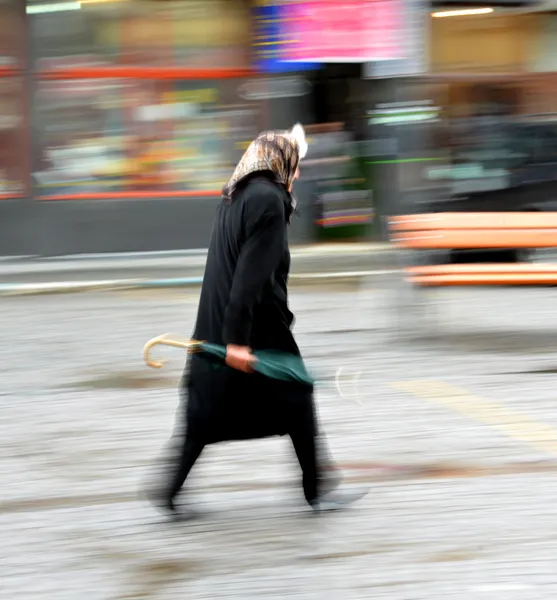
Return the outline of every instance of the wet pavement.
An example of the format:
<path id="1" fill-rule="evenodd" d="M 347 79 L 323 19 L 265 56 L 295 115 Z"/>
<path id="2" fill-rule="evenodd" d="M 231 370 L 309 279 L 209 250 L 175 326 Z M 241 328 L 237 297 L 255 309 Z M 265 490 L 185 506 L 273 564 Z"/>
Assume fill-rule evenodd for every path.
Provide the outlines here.
<path id="1" fill-rule="evenodd" d="M 206 249 L 189 251 L 96 255 L 82 255 L 55 257 L 28 257 L 20 258 L 0 257 L 0 281 L 3 286 L 12 283 L 27 284 L 51 284 L 57 282 L 127 281 L 150 280 L 164 281 L 177 278 L 202 278 L 206 259 Z M 347 272 L 358 272 L 388 268 L 392 268 L 393 256 L 392 249 L 384 244 L 372 243 L 339 243 L 335 244 L 315 244 L 307 246 L 295 246 L 291 248 L 293 277 L 303 277 L 308 274 L 319 275 L 324 273 Z"/>
<path id="2" fill-rule="evenodd" d="M 138 494 L 171 431 L 178 398 L 175 389 L 183 362 L 179 350 L 160 350 L 169 361 L 162 371 L 149 370 L 141 360 L 146 339 L 171 330 L 186 338 L 193 326 L 197 293 L 183 290 L 6 298 L 0 300 L 2 319 L 0 418 L 0 598 L 26 600 L 221 599 L 355 599 L 426 600 L 464 599 L 548 600 L 557 594 L 557 396 L 557 290 L 547 289 L 450 290 L 427 293 L 428 310 L 408 312 L 402 321 L 393 319 L 394 298 L 376 278 L 365 286 L 296 287 L 292 299 L 299 342 L 319 383 L 318 409 L 334 455 L 345 471 L 347 483 L 370 484 L 371 494 L 347 512 L 315 517 L 305 508 L 298 483 L 299 472 L 286 438 L 220 445 L 206 449 L 189 480 L 186 497 L 197 518 L 181 525 L 165 523 Z M 340 392 L 333 376 L 341 365 Z"/>

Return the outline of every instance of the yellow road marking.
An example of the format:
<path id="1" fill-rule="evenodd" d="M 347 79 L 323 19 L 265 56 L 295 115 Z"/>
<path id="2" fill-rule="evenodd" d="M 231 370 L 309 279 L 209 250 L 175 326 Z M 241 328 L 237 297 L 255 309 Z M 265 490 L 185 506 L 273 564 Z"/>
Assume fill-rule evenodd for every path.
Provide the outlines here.
<path id="1" fill-rule="evenodd" d="M 532 420 L 525 414 L 511 410 L 501 404 L 471 394 L 465 390 L 442 382 L 425 380 L 397 382 L 389 384 L 391 387 L 428 401 L 451 409 L 463 415 L 501 431 L 511 438 L 524 442 L 536 449 L 550 454 L 557 455 L 557 429 L 544 423 Z"/>

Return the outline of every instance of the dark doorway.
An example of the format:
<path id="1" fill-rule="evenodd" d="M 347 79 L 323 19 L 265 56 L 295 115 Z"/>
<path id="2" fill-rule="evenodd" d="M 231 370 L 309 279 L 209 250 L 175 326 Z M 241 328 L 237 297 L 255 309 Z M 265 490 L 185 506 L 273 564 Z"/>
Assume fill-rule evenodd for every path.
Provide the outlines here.
<path id="1" fill-rule="evenodd" d="M 366 82 L 362 80 L 362 70 L 360 64 L 339 64 L 327 64 L 313 74 L 313 88 L 311 104 L 315 123 L 343 123 L 346 130 L 358 137 L 361 129 L 361 120 L 365 112 L 365 99 L 364 86 Z"/>

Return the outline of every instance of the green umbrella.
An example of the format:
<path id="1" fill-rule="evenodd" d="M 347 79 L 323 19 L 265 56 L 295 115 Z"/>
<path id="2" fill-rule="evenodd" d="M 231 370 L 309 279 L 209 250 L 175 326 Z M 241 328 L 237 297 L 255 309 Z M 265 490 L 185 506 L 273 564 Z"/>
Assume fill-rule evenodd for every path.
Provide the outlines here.
<path id="1" fill-rule="evenodd" d="M 269 378 L 285 381 L 291 381 L 313 386 L 314 381 L 308 373 L 301 357 L 292 354 L 274 350 L 257 350 L 252 353 L 255 359 L 253 366 L 255 371 Z M 193 340 L 185 342 L 173 339 L 166 334 L 149 340 L 144 348 L 144 359 L 148 366 L 161 369 L 163 362 L 152 360 L 149 355 L 152 348 L 157 345 L 165 345 L 185 349 L 190 352 L 203 352 L 224 361 L 226 357 L 226 350 L 225 346 Z"/>

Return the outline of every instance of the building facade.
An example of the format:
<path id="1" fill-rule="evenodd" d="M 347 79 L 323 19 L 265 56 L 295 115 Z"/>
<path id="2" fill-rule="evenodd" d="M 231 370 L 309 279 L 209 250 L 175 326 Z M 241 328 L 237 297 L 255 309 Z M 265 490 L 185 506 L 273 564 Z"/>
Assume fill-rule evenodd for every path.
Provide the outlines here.
<path id="1" fill-rule="evenodd" d="M 223 183 L 248 140 L 267 124 L 261 101 L 243 93 L 245 83 L 252 77 L 250 4 L 241 0 L 130 0 L 66 2 L 59 0 L 0 0 L 0 254 L 62 254 L 80 252 L 164 249 L 205 246 L 210 218 Z"/>
<path id="2" fill-rule="evenodd" d="M 52 255 L 105 252 L 165 250 L 205 247 L 221 188 L 249 140 L 266 127 L 287 127 L 297 120 L 307 123 L 334 118 L 335 111 L 369 90 L 342 76 L 343 90 L 314 70 L 320 65 L 292 65 L 286 73 L 272 61 L 281 34 L 267 29 L 276 21 L 275 2 L 247 0 L 0 0 L 0 255 Z M 485 96 L 513 107 L 514 114 L 555 113 L 557 17 L 548 13 L 496 10 L 494 14 L 430 19 L 429 77 L 420 95 L 431 98 L 449 115 L 464 116 Z M 295 241 L 312 237 L 295 226 Z M 366 121 L 361 97 L 355 109 Z"/>

